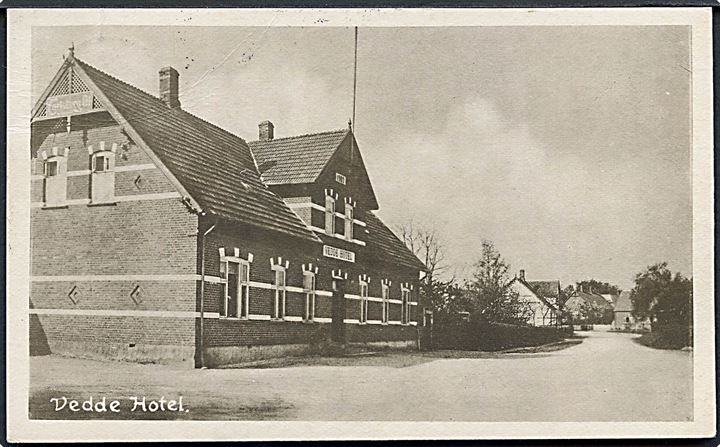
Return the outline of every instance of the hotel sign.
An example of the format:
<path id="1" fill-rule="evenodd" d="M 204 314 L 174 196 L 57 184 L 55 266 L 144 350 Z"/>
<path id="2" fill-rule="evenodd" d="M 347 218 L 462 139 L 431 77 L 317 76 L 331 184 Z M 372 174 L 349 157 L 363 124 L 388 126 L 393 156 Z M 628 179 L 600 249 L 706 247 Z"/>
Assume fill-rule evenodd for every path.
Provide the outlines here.
<path id="1" fill-rule="evenodd" d="M 342 249 L 324 244 L 323 249 L 323 255 L 326 257 L 332 258 L 354 263 L 355 261 L 355 253 L 351 251 Z"/>
<path id="2" fill-rule="evenodd" d="M 93 109 L 93 93 L 89 91 L 77 93 L 48 97 L 46 101 L 46 110 L 45 115 L 49 117 L 68 116 L 91 112 Z"/>

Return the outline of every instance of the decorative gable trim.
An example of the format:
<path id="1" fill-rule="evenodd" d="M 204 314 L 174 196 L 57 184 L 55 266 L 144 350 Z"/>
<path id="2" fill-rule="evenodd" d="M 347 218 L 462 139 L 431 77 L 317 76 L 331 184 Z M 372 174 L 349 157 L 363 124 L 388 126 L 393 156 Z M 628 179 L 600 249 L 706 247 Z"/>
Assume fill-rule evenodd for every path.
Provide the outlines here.
<path id="1" fill-rule="evenodd" d="M 358 280 L 361 282 L 369 283 L 371 279 L 367 274 L 363 274 L 358 276 Z"/>
<path id="2" fill-rule="evenodd" d="M 194 212 L 198 214 L 203 213 L 202 208 L 199 204 L 190 194 L 157 156 L 139 134 L 110 101 L 109 99 L 85 72 L 81 65 L 77 63 L 73 56 L 69 55 L 66 62 L 74 68 L 75 72 L 90 89 L 99 99 L 113 119 L 119 124 L 122 129 L 145 153 L 160 170 L 177 190 L 181 194 L 183 202 Z"/>
<path id="3" fill-rule="evenodd" d="M 348 276 L 348 272 L 344 272 L 340 269 L 336 270 L 332 270 L 331 272 L 331 276 L 333 279 L 340 280 L 347 280 Z"/>

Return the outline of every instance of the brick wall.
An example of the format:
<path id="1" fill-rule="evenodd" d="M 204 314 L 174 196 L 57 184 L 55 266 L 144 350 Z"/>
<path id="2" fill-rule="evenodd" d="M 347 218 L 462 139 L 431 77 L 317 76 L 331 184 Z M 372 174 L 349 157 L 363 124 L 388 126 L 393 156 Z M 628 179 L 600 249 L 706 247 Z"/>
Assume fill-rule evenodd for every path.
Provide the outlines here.
<path id="1" fill-rule="evenodd" d="M 67 200 L 90 199 L 90 174 L 90 164 L 89 145 L 98 150 L 102 141 L 107 151 L 116 143 L 115 166 L 115 196 L 137 196 L 137 200 L 122 201 L 106 206 L 71 204 L 64 208 L 46 209 L 34 205 L 31 215 L 31 282 L 30 305 L 32 314 L 31 346 L 44 343 L 54 352 L 81 356 L 146 360 L 192 360 L 195 340 L 196 275 L 197 267 L 197 216 L 188 211 L 179 198 L 148 200 L 143 195 L 175 191 L 173 186 L 158 168 L 147 169 L 152 160 L 139 148 L 128 140 L 119 127 L 100 114 L 94 123 L 88 118 L 73 120 L 73 131 L 68 135 L 63 129 L 46 135 L 44 139 L 34 138 L 33 156 L 40 157 L 44 150 L 48 156 L 56 146 L 61 154 L 68 145 L 67 171 L 77 173 L 68 177 Z M 32 182 L 33 202 L 42 202 L 44 182 L 38 168 Z M 139 285 L 141 292 L 140 302 L 134 301 L 129 294 Z M 74 288 L 74 301 L 67 295 Z M 34 165 L 42 166 L 41 159 Z"/>
<path id="2" fill-rule="evenodd" d="M 302 265 L 311 263 L 319 268 L 316 277 L 317 290 L 332 292 L 331 271 L 341 269 L 349 274 L 346 283 L 346 294 L 359 295 L 358 275 L 365 274 L 370 276 L 369 295 L 373 297 L 381 297 L 381 279 L 391 279 L 390 298 L 400 300 L 400 284 L 404 282 L 416 284 L 411 298 L 416 301 L 417 273 L 410 269 L 394 266 L 370 266 L 359 263 L 350 263 L 323 257 L 321 244 L 304 242 L 254 228 L 238 225 L 219 225 L 206 238 L 205 275 L 221 277 L 219 248 L 223 248 L 226 254 L 233 256 L 237 247 L 240 258 L 247 259 L 250 252 L 253 258 L 250 268 L 250 283 L 274 284 L 274 275 L 270 261 L 279 257 L 290 262 L 285 275 L 288 287 L 302 287 Z M 207 319 L 205 326 L 205 344 L 208 348 L 235 346 L 241 347 L 280 344 L 305 344 L 323 323 L 306 323 L 294 321 L 265 321 L 229 319 Z M 360 329 L 354 329 L 347 341 L 412 341 L 416 339 L 416 328 L 411 326 L 369 324 Z M 249 314 L 271 316 L 274 302 L 274 289 L 251 287 L 249 301 Z M 224 284 L 205 284 L 205 312 L 218 312 L 224 302 Z M 303 315 L 305 294 L 287 290 L 286 316 L 299 317 Z M 332 305 L 330 296 L 316 295 L 316 317 L 330 318 Z M 359 318 L 360 300 L 346 298 L 346 318 L 355 320 Z M 368 301 L 370 320 L 381 320 L 381 302 Z M 401 304 L 390 303 L 391 320 L 399 322 Z M 347 322 L 346 327 L 359 325 Z"/>

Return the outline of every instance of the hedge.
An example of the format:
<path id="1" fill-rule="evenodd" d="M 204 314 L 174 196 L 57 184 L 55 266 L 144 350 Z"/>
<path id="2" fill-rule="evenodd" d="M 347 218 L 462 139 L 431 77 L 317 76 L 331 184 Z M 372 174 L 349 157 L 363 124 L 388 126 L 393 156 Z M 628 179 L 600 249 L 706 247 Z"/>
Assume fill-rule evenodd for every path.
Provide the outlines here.
<path id="1" fill-rule="evenodd" d="M 562 340 L 572 334 L 572 327 L 545 327 L 523 326 L 493 323 L 453 322 L 433 327 L 433 344 L 435 349 L 449 349 L 487 351 L 495 351 L 513 348 L 537 346 Z"/>

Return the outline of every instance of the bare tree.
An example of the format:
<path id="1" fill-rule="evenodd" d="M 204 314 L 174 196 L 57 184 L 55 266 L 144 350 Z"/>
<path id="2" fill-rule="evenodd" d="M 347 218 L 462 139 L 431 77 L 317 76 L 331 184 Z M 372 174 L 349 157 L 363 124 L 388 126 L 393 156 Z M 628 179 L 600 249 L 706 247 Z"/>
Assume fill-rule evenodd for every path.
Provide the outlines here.
<path id="1" fill-rule="evenodd" d="M 398 226 L 396 230 L 403 241 L 414 254 L 425 264 L 427 271 L 426 282 L 431 282 L 447 268 L 442 241 L 435 226 L 428 227 L 423 225 L 419 225 L 411 220 L 406 223 Z"/>

